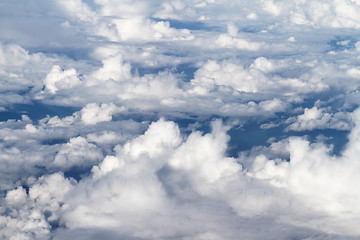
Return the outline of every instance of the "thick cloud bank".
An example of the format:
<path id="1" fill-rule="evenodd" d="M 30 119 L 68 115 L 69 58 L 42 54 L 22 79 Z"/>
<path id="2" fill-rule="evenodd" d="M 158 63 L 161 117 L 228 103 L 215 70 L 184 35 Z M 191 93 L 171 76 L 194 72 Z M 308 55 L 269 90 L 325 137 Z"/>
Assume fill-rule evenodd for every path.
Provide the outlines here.
<path id="1" fill-rule="evenodd" d="M 121 0 L 88 0 L 22 1 L 3 0 L 0 6 L 0 239 L 211 239 L 359 239 L 360 192 L 358 188 L 360 165 L 358 160 L 360 145 L 360 62 L 360 2 L 356 0 L 302 1 L 268 0 L 241 1 L 219 0 Z"/>

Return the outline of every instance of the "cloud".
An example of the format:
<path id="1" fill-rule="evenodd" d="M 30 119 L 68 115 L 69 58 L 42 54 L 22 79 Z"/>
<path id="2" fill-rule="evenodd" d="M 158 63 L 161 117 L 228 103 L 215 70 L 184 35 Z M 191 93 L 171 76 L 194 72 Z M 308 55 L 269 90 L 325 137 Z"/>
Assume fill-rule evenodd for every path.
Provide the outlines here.
<path id="1" fill-rule="evenodd" d="M 242 221 L 243 217 L 250 218 L 261 215 L 277 219 L 276 227 L 270 233 L 284 239 L 284 235 L 301 236 L 297 231 L 301 226 L 333 233 L 345 233 L 348 228 L 356 234 L 353 228 L 334 223 L 332 230 L 322 225 L 299 224 L 300 218 L 310 222 L 320 220 L 314 212 L 328 210 L 326 206 L 316 204 L 318 195 L 313 192 L 323 193 L 323 197 L 348 191 L 327 190 L 322 188 L 326 182 L 317 182 L 317 175 L 308 175 L 315 178 L 315 182 L 310 185 L 298 185 L 296 179 L 306 173 L 308 164 L 312 160 L 302 160 L 305 155 L 298 155 L 306 148 L 315 159 L 322 159 L 319 167 L 328 161 L 323 156 L 328 156 L 323 145 L 310 145 L 303 139 L 290 139 L 289 146 L 291 157 L 290 162 L 282 162 L 275 165 L 264 157 L 258 157 L 251 169 L 245 169 L 233 158 L 226 157 L 225 153 L 229 137 L 226 133 L 228 128 L 223 126 L 219 120 L 212 123 L 212 132 L 204 135 L 199 132 L 194 132 L 184 139 L 180 136 L 178 127 L 172 122 L 161 120 L 151 124 L 144 134 L 116 148 L 116 155 L 108 156 L 98 165 L 93 167 L 91 176 L 84 179 L 71 190 L 65 202 L 71 206 L 64 211 L 63 220 L 70 231 L 87 228 L 96 229 L 115 229 L 121 233 L 126 234 L 128 238 L 137 237 L 149 239 L 162 237 L 182 236 L 186 238 L 205 236 L 219 236 L 223 238 L 228 235 L 223 228 L 218 228 L 219 221 L 234 221 L 229 227 L 237 226 L 238 230 L 229 235 L 242 232 L 251 238 L 257 239 L 262 233 L 247 230 L 249 222 L 242 226 L 237 224 Z M 214 224 L 211 234 L 204 225 L 200 227 L 197 221 L 208 217 L 207 226 Z M 299 167 L 290 179 L 285 171 L 293 165 Z M 308 236 L 331 236 L 308 229 Z M 237 214 L 227 212 L 223 207 L 233 209 Z M 330 218 L 338 216 L 330 212 L 324 211 Z M 303 194 L 305 199 L 296 199 L 296 194 Z M 166 226 L 166 231 L 157 231 L 162 226 Z M 270 186 L 265 183 L 271 179 Z M 151 224 L 144 223 L 151 219 Z M 58 234 L 65 233 L 59 229 Z M 287 184 L 293 184 L 290 189 Z M 284 189 L 277 189 L 279 185 Z M 218 213 L 224 214 L 221 218 Z M 306 205 L 309 200 L 311 205 Z M 323 154 L 322 158 L 316 158 Z"/>
<path id="2" fill-rule="evenodd" d="M 44 81 L 45 86 L 45 90 L 46 90 L 53 94 L 56 93 L 57 90 L 62 89 L 72 88 L 73 87 L 81 84 L 81 81 L 77 75 L 76 71 L 74 68 L 66 70 L 61 69 L 60 65 L 55 65 L 47 75 Z"/>
<path id="3" fill-rule="evenodd" d="M 113 104 L 107 104 L 105 103 L 100 106 L 95 103 L 91 103 L 93 104 L 87 104 L 80 112 L 81 116 L 81 120 L 86 124 L 95 124 L 99 122 L 110 121 L 112 120 L 112 115 L 124 109 L 118 108 Z"/>
<path id="4" fill-rule="evenodd" d="M 14 44 L 10 44 L 6 45 L 0 42 L 0 76 L 2 77 L 1 86 L 1 90 L 4 92 L 15 91 L 19 91 L 24 90 L 35 85 L 37 85 L 33 75 L 40 74 L 43 70 L 41 65 L 52 61 L 52 58 L 47 58 L 44 54 L 40 53 L 31 54 L 26 50 L 18 45 Z M 38 72 L 29 70 L 24 72 L 24 67 L 28 68 L 33 65 L 35 65 Z"/>
<path id="5" fill-rule="evenodd" d="M 287 96 L 301 93 L 323 91 L 328 88 L 327 84 L 320 79 L 311 79 L 315 76 L 307 76 L 291 77 L 285 78 L 280 75 L 274 75 L 273 72 L 292 67 L 282 61 L 276 61 L 269 60 L 263 57 L 258 57 L 247 69 L 237 63 L 229 61 L 218 62 L 214 61 L 208 61 L 195 72 L 195 78 L 191 82 L 195 87 L 196 91 L 203 94 L 214 89 L 217 85 L 228 86 L 240 92 L 253 93 L 266 93 L 276 91 Z"/>
<path id="6" fill-rule="evenodd" d="M 86 3 L 84 3 L 80 0 L 71 1 L 65 0 L 67 1 L 58 1 L 60 0 L 56 1 L 56 4 L 61 7 L 61 9 L 72 17 L 81 21 L 86 21 L 84 22 L 92 21 L 96 21 L 96 13 L 93 12 Z"/>
<path id="7" fill-rule="evenodd" d="M 309 222 L 318 220 L 303 201 L 313 203 L 310 209 L 318 211 L 329 210 L 321 205 L 313 191 L 319 192 L 326 182 L 320 179 L 319 186 L 312 189 L 307 184 L 304 192 L 303 185 L 297 185 L 297 176 L 302 177 L 312 160 L 301 161 L 307 151 L 316 159 L 321 159 L 318 166 L 326 163 L 328 154 L 322 144 L 310 145 L 303 139 L 291 139 L 289 143 L 290 163 L 284 162 L 273 165 L 271 160 L 258 157 L 251 168 L 244 167 L 234 158 L 226 157 L 227 145 L 230 138 L 225 132 L 230 129 L 217 120 L 212 123 L 212 131 L 206 134 L 196 131 L 187 136 L 182 135 L 178 126 L 173 122 L 161 120 L 150 124 L 148 130 L 136 137 L 116 146 L 113 153 L 108 155 L 99 162 L 90 160 L 101 153 L 83 137 L 72 138 L 68 143 L 62 145 L 55 159 L 60 166 L 65 167 L 69 164 L 87 164 L 94 165 L 90 175 L 77 182 L 66 178 L 60 173 L 45 175 L 39 178 L 30 177 L 25 181 L 29 187 L 28 193 L 21 187 L 8 191 L 6 198 L 8 208 L 21 209 L 23 215 L 6 216 L 6 237 L 16 232 L 20 234 L 33 234 L 45 239 L 51 235 L 50 228 L 56 224 L 61 225 L 54 233 L 61 239 L 64 234 L 89 229 L 106 229 L 122 234 L 129 238 L 148 238 L 171 237 L 180 236 L 185 239 L 203 236 L 219 236 L 223 238 L 231 237 L 242 233 L 254 239 L 270 234 L 279 238 L 286 236 L 301 236 L 302 226 L 298 219 L 305 219 Z M 264 235 L 250 229 L 253 224 L 259 224 L 255 217 L 260 215 L 277 219 L 276 227 L 265 220 L 261 220 L 264 227 L 274 226 Z M 354 231 L 351 227 L 345 228 L 340 224 L 334 224 L 335 230 L 330 231 L 327 225 L 316 229 L 336 233 L 344 233 L 344 229 Z M 323 196 L 346 193 L 346 189 L 339 191 L 322 189 Z M 307 229 L 307 237 L 316 236 L 331 236 L 326 234 Z M 27 221 L 39 221 L 43 225 L 29 228 L 24 227 Z M 97 232 L 88 231 L 81 235 L 91 237 Z M 309 173 L 317 185 L 317 177 L 323 176 Z M 295 194 L 303 194 L 306 198 L 299 201 Z M 229 223 L 227 230 L 220 226 L 224 221 Z M 287 177 L 286 171 L 295 171 L 291 178 Z M 330 211 L 330 218 L 340 219 Z M 356 136 L 352 135 L 350 142 L 356 142 Z M 57 161 L 61 157 L 66 157 L 67 161 Z M 280 185 L 287 190 L 276 189 Z M 158 231 L 165 226 L 167 231 Z M 16 223 L 17 228 L 9 227 Z M 293 165 L 300 168 L 292 170 Z M 208 223 L 199 225 L 199 221 Z M 270 180 L 271 186 L 265 183 Z M 341 169 L 347 169 L 345 164 Z M 339 169 L 338 163 L 334 168 Z M 302 227 L 314 227 L 308 225 Z"/>
<path id="8" fill-rule="evenodd" d="M 335 113 L 330 113 L 326 112 L 326 109 L 314 106 L 314 107 L 310 109 L 305 107 L 303 114 L 297 116 L 295 121 L 288 126 L 288 130 L 296 131 L 300 131 L 318 129 L 331 129 L 346 130 L 350 129 L 351 125 L 351 121 L 348 114 L 339 112 L 334 114 Z"/>
<path id="9" fill-rule="evenodd" d="M 357 181 L 356 145 L 358 141 L 357 134 L 359 126 L 359 112 L 357 109 L 354 113 L 356 125 L 349 135 L 349 143 L 340 157 L 332 156 L 329 152 L 329 148 L 321 143 L 310 144 L 306 139 L 293 137 L 289 139 L 288 148 L 290 159 L 289 161 L 269 160 L 264 156 L 258 156 L 255 160 L 253 168 L 250 174 L 256 178 L 264 180 L 275 186 L 288 190 L 304 202 L 304 204 L 317 211 L 321 214 L 325 214 L 324 220 L 317 219 L 308 220 L 308 224 L 302 224 L 295 221 L 295 224 L 307 225 L 314 224 L 318 227 L 330 233 L 350 234 L 355 236 L 359 234 L 357 227 L 357 210 L 354 204 L 359 198 L 357 191 L 352 183 Z"/>
<path id="10" fill-rule="evenodd" d="M 67 144 L 62 146 L 59 151 L 55 157 L 53 164 L 61 168 L 69 168 L 75 166 L 79 166 L 83 167 L 90 166 L 102 159 L 102 152 L 93 144 L 87 142 L 85 138 L 81 137 L 71 138 Z"/>
<path id="11" fill-rule="evenodd" d="M 97 81 L 102 80 L 104 81 L 112 79 L 112 80 L 119 81 L 129 79 L 131 78 L 131 67 L 128 63 L 124 63 L 123 58 L 120 54 L 114 56 L 110 56 L 103 60 L 103 66 L 92 74 L 92 77 L 96 78 Z"/>
<path id="12" fill-rule="evenodd" d="M 33 180 L 32 187 L 30 187 L 28 193 L 22 186 L 7 192 L 4 202 L 6 205 L 6 210 L 2 205 L 1 209 L 2 215 L 0 216 L 1 222 L 0 229 L 0 233 L 3 238 L 10 239 L 28 239 L 32 238 L 43 239 L 49 239 L 50 236 L 51 224 L 55 224 L 59 219 L 59 211 L 64 207 L 62 202 L 63 200 L 64 194 L 70 190 L 74 181 L 69 180 L 64 178 L 62 174 L 57 173 L 52 175 L 43 176 Z"/>
<path id="13" fill-rule="evenodd" d="M 98 121 L 97 124 L 87 124 L 82 121 L 80 112 L 76 112 L 72 115 L 63 118 L 47 116 L 37 122 L 33 121 L 25 115 L 19 120 L 9 120 L 0 124 L 1 151 L 0 163 L 3 169 L 0 173 L 1 184 L 0 188 L 2 191 L 14 188 L 17 184 L 26 182 L 26 179 L 31 176 L 37 176 L 58 171 L 66 171 L 73 167 L 88 168 L 97 163 L 103 159 L 103 154 L 112 152 L 115 145 L 125 141 L 131 136 L 137 133 L 147 125 L 147 122 L 140 123 L 132 120 L 121 120 L 114 122 L 105 122 L 97 118 L 106 112 L 102 113 L 99 105 L 99 115 L 93 117 Z M 122 129 L 121 133 L 121 137 L 119 136 L 118 129 Z"/>
<path id="14" fill-rule="evenodd" d="M 359 236 L 359 192 L 356 188 L 359 126 L 359 77 L 359 1 L 355 0 L 307 1 L 264 0 L 250 1 L 210 0 L 122 0 L 92 0 L 23 2 L 4 0 L 0 3 L 0 189 L 0 238 L 12 239 L 238 239 L 354 239 Z"/>

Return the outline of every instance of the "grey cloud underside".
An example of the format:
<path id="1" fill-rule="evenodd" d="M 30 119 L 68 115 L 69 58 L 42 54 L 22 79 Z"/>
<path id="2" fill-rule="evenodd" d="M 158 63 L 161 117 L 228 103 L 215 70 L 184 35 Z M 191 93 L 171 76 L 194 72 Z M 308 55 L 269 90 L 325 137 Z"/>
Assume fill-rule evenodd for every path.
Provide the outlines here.
<path id="1" fill-rule="evenodd" d="M 254 1 L 198 0 L 175 1 L 113 0 L 6 1 L 0 2 L 0 238 L 9 239 L 315 239 L 355 239 L 359 237 L 360 192 L 354 183 L 359 182 L 359 102 L 360 4 L 359 0 L 303 1 L 259 0 Z"/>

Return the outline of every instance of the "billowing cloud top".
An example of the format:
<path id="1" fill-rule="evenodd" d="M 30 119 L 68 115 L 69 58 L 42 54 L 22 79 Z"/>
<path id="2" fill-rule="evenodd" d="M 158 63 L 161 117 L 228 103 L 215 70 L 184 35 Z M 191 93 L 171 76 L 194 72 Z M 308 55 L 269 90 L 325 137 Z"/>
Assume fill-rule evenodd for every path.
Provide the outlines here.
<path id="1" fill-rule="evenodd" d="M 359 180 L 360 86 L 360 0 L 298 0 L 294 1 L 276 0 L 233 1 L 227 0 L 89 0 L 21 1 L 2 0 L 0 7 L 0 239 L 7 239 L 324 239 L 356 239 L 360 237 L 360 192 L 356 184 Z"/>

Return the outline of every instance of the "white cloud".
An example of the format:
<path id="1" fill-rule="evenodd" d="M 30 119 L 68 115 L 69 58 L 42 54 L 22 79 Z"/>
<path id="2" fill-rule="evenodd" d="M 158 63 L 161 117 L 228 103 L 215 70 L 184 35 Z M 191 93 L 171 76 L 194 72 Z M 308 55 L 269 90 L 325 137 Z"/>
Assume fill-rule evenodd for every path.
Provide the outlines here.
<path id="1" fill-rule="evenodd" d="M 59 220 L 59 213 L 63 206 L 64 195 L 70 190 L 74 181 L 64 178 L 62 174 L 57 173 L 51 175 L 43 176 L 38 179 L 33 179 L 32 187 L 29 188 L 29 194 L 22 186 L 8 192 L 7 193 L 5 198 L 6 208 L 3 204 L 0 208 L 2 214 L 0 217 L 0 236 L 5 239 L 30 239 L 34 238 L 39 239 L 50 239 L 50 234 L 51 226 L 48 222 L 53 223 Z"/>
<path id="2" fill-rule="evenodd" d="M 308 130 L 310 131 L 316 129 L 331 129 L 346 130 L 350 129 L 351 125 L 351 120 L 349 114 L 339 112 L 334 114 L 335 113 L 330 113 L 326 112 L 326 109 L 314 106 L 314 107 L 310 109 L 305 107 L 303 114 L 297 116 L 295 121 L 288 126 L 288 130 L 299 131 L 303 131 Z M 289 123 L 291 120 L 289 118 Z"/>
<path id="3" fill-rule="evenodd" d="M 358 139 L 357 135 L 359 128 L 359 111 L 354 111 L 354 117 L 357 125 L 351 132 L 349 139 L 349 143 L 341 156 L 339 157 L 332 156 L 329 152 L 329 148 L 320 143 L 310 144 L 307 140 L 300 138 L 290 138 L 288 148 L 290 155 L 290 161 L 269 160 L 264 156 L 259 156 L 255 160 L 251 175 L 262 180 L 269 181 L 272 185 L 286 189 L 290 191 L 308 206 L 321 214 L 325 214 L 323 219 L 317 219 L 308 220 L 308 224 L 302 224 L 293 219 L 295 224 L 307 225 L 316 224 L 324 230 L 330 233 L 350 234 L 355 236 L 359 234 L 357 226 L 358 222 L 357 217 L 358 211 L 355 202 L 359 200 L 359 195 L 355 185 L 352 183 L 357 181 L 358 164 L 356 162 Z"/>
<path id="4" fill-rule="evenodd" d="M 74 231 L 78 228 L 102 228 L 111 229 L 115 227 L 119 231 L 134 237 L 145 237 L 150 233 L 157 237 L 179 234 L 190 238 L 189 231 L 193 231 L 191 225 L 197 226 L 196 220 L 203 217 L 195 215 L 202 213 L 200 209 L 194 211 L 192 207 L 196 207 L 199 201 L 211 205 L 213 209 L 209 209 L 205 216 L 220 212 L 224 213 L 221 206 L 224 204 L 236 211 L 238 221 L 244 216 L 248 218 L 261 214 L 277 218 L 279 229 L 275 228 L 273 234 L 277 233 L 286 220 L 295 226 L 289 228 L 295 230 L 299 225 L 298 219 L 306 219 L 307 223 L 319 218 L 308 210 L 319 211 L 328 210 L 326 206 L 321 206 L 316 203 L 318 195 L 313 195 L 314 191 L 321 192 L 325 195 L 337 192 L 332 190 L 320 189 L 327 183 L 321 181 L 319 187 L 308 185 L 297 185 L 297 178 L 302 176 L 306 168 L 301 168 L 305 161 L 310 164 L 312 160 L 303 160 L 304 155 L 298 149 L 309 149 L 316 159 L 323 159 L 321 163 L 326 163 L 326 159 L 317 157 L 322 154 L 327 157 L 326 149 L 320 145 L 312 145 L 313 151 L 306 147 L 306 141 L 299 139 L 291 139 L 289 149 L 291 156 L 290 164 L 300 167 L 289 175 L 287 172 L 289 163 L 285 162 L 274 164 L 265 157 L 257 157 L 253 169 L 243 169 L 236 159 L 224 157 L 229 138 L 226 133 L 227 128 L 223 126 L 220 121 L 213 122 L 213 132 L 205 135 L 195 131 L 185 139 L 181 139 L 177 127 L 174 123 L 161 120 L 150 126 L 146 133 L 117 148 L 117 156 L 107 156 L 102 163 L 92 169 L 93 176 L 85 179 L 76 186 L 68 196 L 68 202 L 71 207 L 65 211 L 64 219 L 67 226 Z M 336 230 L 330 231 L 328 226 L 317 228 L 326 231 L 342 234 L 344 229 L 355 230 L 351 227 L 343 228 L 342 224 L 334 224 Z M 226 220 L 232 216 L 227 213 L 222 218 L 212 216 L 214 222 Z M 215 227 L 213 234 L 222 236 L 226 233 Z M 303 194 L 305 199 L 297 200 L 290 194 Z M 184 216 L 190 224 L 180 223 L 180 233 L 178 223 Z M 270 187 L 261 181 L 267 182 L 270 178 L 275 188 Z M 255 239 L 258 233 L 250 231 L 248 235 Z M 168 230 L 159 232 L 157 228 L 165 225 Z M 289 191 L 277 190 L 278 186 L 286 187 Z M 331 217 L 337 217 L 330 212 L 325 211 Z M 239 226 L 241 231 L 246 231 L 246 224 L 243 228 Z M 302 205 L 310 200 L 312 205 Z M 152 218 L 151 224 L 144 224 Z M 260 179 L 257 183 L 252 177 Z M 197 194 L 201 194 L 204 199 L 199 198 Z M 180 203 L 186 200 L 186 206 Z M 309 224 L 303 224 L 309 227 L 314 227 Z M 292 184 L 292 188 L 288 188 L 288 184 Z M 88 196 L 89 188 L 92 193 Z M 209 234 L 205 230 L 202 234 Z M 288 201 L 293 201 L 291 206 Z"/>
<path id="5" fill-rule="evenodd" d="M 12 65 L 19 66 L 23 65 L 27 62 L 29 61 L 40 62 L 44 56 L 41 54 L 31 54 L 23 48 L 17 45 L 13 44 L 8 45 L 4 45 L 0 42 L 0 64 L 3 65 Z"/>
<path id="6" fill-rule="evenodd" d="M 87 142 L 87 140 L 83 137 L 78 137 L 74 138 L 71 138 L 68 143 L 62 146 L 57 154 L 54 159 L 53 165 L 59 168 L 63 168 L 67 169 L 74 166 L 87 167 L 92 165 L 97 162 L 101 160 L 103 156 L 101 150 L 96 147 L 96 145 Z"/>
<path id="7" fill-rule="evenodd" d="M 81 81 L 78 76 L 75 69 L 74 68 L 66 70 L 63 70 L 59 65 L 55 65 L 47 75 L 44 81 L 45 86 L 45 90 L 47 90 L 51 93 L 53 94 L 57 91 L 61 89 L 65 89 L 80 85 Z"/>
<path id="8" fill-rule="evenodd" d="M 263 9 L 268 12 L 274 15 L 275 16 L 279 16 L 281 14 L 282 10 L 281 3 L 274 3 L 274 1 L 272 0 L 262 0 Z"/>
<path id="9" fill-rule="evenodd" d="M 36 179 L 29 178 L 27 182 L 30 186 L 29 195 L 21 187 L 8 192 L 6 206 L 15 209 L 21 209 L 23 215 L 6 216 L 6 237 L 13 233 L 26 234 L 27 230 L 46 239 L 51 233 L 49 224 L 58 221 L 67 226 L 67 230 L 63 228 L 58 229 L 55 234 L 74 231 L 83 228 L 115 230 L 119 234 L 125 234 L 129 237 L 147 237 L 149 233 L 158 238 L 181 235 L 185 238 L 196 236 L 219 236 L 224 238 L 244 232 L 251 238 L 264 236 L 248 227 L 257 223 L 256 219 L 248 221 L 255 216 L 262 215 L 277 219 L 276 227 L 266 233 L 281 237 L 284 229 L 294 236 L 299 224 L 298 219 L 305 218 L 306 222 L 317 221 L 317 217 L 302 210 L 310 207 L 302 205 L 304 201 L 312 203 L 310 208 L 316 211 L 328 211 L 327 207 L 317 205 L 317 195 L 313 196 L 309 185 L 303 193 L 302 185 L 296 185 L 296 178 L 302 176 L 297 168 L 292 175 L 287 174 L 289 163 L 277 161 L 277 165 L 263 157 L 256 160 L 253 168 L 243 168 L 235 158 L 226 157 L 227 143 L 230 137 L 225 133 L 229 128 L 223 126 L 220 120 L 212 122 L 212 133 L 205 134 L 195 131 L 188 136 L 183 136 L 175 123 L 161 119 L 151 124 L 145 133 L 113 148 L 116 155 L 108 155 L 99 163 L 90 159 L 99 154 L 94 144 L 90 144 L 82 137 L 73 138 L 59 150 L 58 156 L 65 156 L 74 164 L 86 163 L 94 166 L 91 175 L 77 183 L 72 180 L 64 179 L 63 175 L 58 173 Z M 326 164 L 326 149 L 320 145 L 313 145 L 306 148 L 306 141 L 293 139 L 288 148 L 291 156 L 290 164 L 303 169 L 301 164 L 311 165 L 311 161 L 306 159 L 307 163 L 303 163 L 301 152 L 298 148 L 304 149 L 314 158 Z M 344 229 L 353 230 L 352 226 L 345 228 L 340 224 L 335 224 L 334 233 L 343 233 Z M 27 228 L 23 227 L 26 221 L 39 221 L 41 225 Z M 219 227 L 224 221 L 229 222 L 230 232 Z M 337 191 L 321 189 L 324 198 L 329 193 L 335 195 Z M 290 194 L 299 194 L 307 197 L 299 202 Z M 286 186 L 293 184 L 289 191 L 277 190 L 277 186 Z M 213 219 L 200 227 L 199 220 Z M 270 179 L 275 188 L 263 183 Z M 207 224 L 214 225 L 211 235 Z M 245 174 L 260 179 L 258 183 Z M 328 231 L 328 225 L 324 225 L 321 230 Z M 318 175 L 310 175 L 316 182 Z M 309 236 L 316 236 L 308 228 Z M 87 236 L 95 233 L 91 231 L 82 236 Z M 319 187 L 326 185 L 321 179 Z M 288 201 L 293 201 L 292 207 L 288 206 Z M 357 142 L 356 138 L 351 138 L 350 142 Z M 165 226 L 167 231 L 157 230 Z M 284 221 L 295 225 L 285 225 Z M 205 203 L 209 208 L 202 209 Z M 16 223 L 16 228 L 9 227 Z M 266 223 L 263 227 L 273 225 Z M 343 190 L 337 193 L 348 192 Z M 348 149 L 356 149 L 355 146 Z M 313 190 L 319 192 L 319 188 Z"/>
<path id="10" fill-rule="evenodd" d="M 100 123 L 98 122 L 111 121 L 112 119 L 112 115 L 121 111 L 125 109 L 121 108 L 118 108 L 116 105 L 112 104 L 108 104 L 104 103 L 99 106 L 98 104 L 94 103 L 89 103 L 80 111 L 81 119 L 84 123 L 90 125 Z"/>
<path id="11" fill-rule="evenodd" d="M 273 75 L 272 72 L 284 70 L 295 67 L 283 61 L 277 61 L 269 60 L 263 57 L 260 57 L 255 59 L 253 63 L 249 67 L 245 68 L 239 63 L 228 61 L 219 62 L 213 61 L 208 61 L 195 72 L 195 78 L 191 82 L 194 87 L 194 92 L 206 95 L 209 91 L 213 91 L 217 85 L 230 87 L 237 91 L 249 93 L 268 93 L 276 91 L 281 95 L 286 96 L 296 95 L 300 93 L 323 91 L 328 88 L 328 84 L 315 76 L 304 74 L 301 76 L 285 78 L 281 76 Z"/>
<path id="12" fill-rule="evenodd" d="M 237 37 L 234 37 L 230 34 L 220 34 L 216 41 L 215 42 L 219 47 L 224 48 L 232 48 L 245 50 L 254 51 L 259 50 L 265 44 L 261 43 L 248 41 L 248 40 Z M 234 34 L 234 32 L 231 33 Z"/>
<path id="13" fill-rule="evenodd" d="M 68 0 L 56 0 L 56 4 L 61 7 L 61 9 L 72 17 L 73 17 L 82 21 L 87 21 L 92 22 L 96 21 L 96 13 L 93 12 L 86 3 L 82 2 L 82 0 L 74 0 L 76 1 Z"/>
<path id="14" fill-rule="evenodd" d="M 166 19 L 171 19 L 186 20 L 186 17 L 193 17 L 196 13 L 192 7 L 188 6 L 187 5 L 184 1 L 166 1 L 161 4 L 161 8 L 154 13 L 153 17 L 157 18 Z M 205 2 L 202 6 L 206 6 Z M 198 5 L 197 5 L 198 7 L 202 7 Z"/>
<path id="15" fill-rule="evenodd" d="M 236 163 L 234 158 L 225 158 L 224 155 L 227 146 L 226 144 L 229 138 L 226 134 L 226 128 L 223 127 L 221 121 L 217 121 L 212 123 L 213 133 L 202 136 L 200 132 L 193 132 L 187 139 L 174 153 L 172 157 L 169 161 L 169 165 L 176 170 L 184 171 L 196 189 L 201 193 L 206 192 L 209 187 L 216 182 L 233 175 L 237 174 L 240 169 L 241 171 L 241 166 Z"/>
<path id="16" fill-rule="evenodd" d="M 358 234 L 359 192 L 356 188 L 358 166 L 356 158 L 359 154 L 359 112 L 350 113 L 359 103 L 358 29 L 360 6 L 358 0 L 304 1 L 265 0 L 247 1 L 215 0 L 122 0 L 50 1 L 24 2 L 5 0 L 0 2 L 0 119 L 0 190 L 4 193 L 0 198 L 0 239 L 95 239 L 235 239 L 241 237 L 245 239 L 350 239 Z M 329 129 L 343 135 L 350 130 L 349 142 L 335 157 L 332 144 L 324 145 L 319 135 L 314 143 L 301 137 L 290 137 L 296 131 L 311 131 L 315 135 L 317 129 Z M 346 141 L 335 135 L 325 139 L 338 147 Z M 221 120 L 209 121 L 216 116 L 232 126 L 224 126 Z M 236 158 L 232 153 L 249 147 Z M 63 176 L 77 175 L 78 182 Z"/>
<path id="17" fill-rule="evenodd" d="M 249 14 L 245 17 L 250 20 L 256 20 L 258 18 L 257 15 L 258 14 L 252 13 Z"/>
<path id="18" fill-rule="evenodd" d="M 40 87 L 40 80 L 35 78 L 44 74 L 45 74 L 45 68 L 55 60 L 48 57 L 41 53 L 35 53 L 31 54 L 26 50 L 18 45 L 13 44 L 9 44 L 5 45 L 0 42 L 0 75 L 2 79 L 0 86 L 2 91 L 22 91 L 35 86 Z M 8 100 L 11 102 L 11 99 Z"/>

